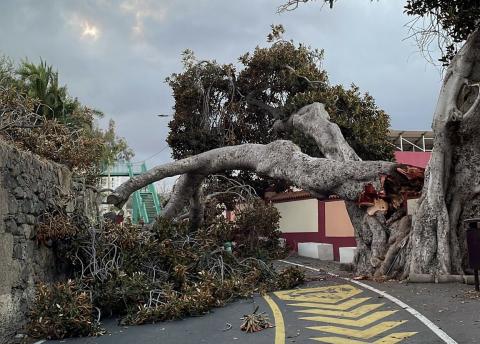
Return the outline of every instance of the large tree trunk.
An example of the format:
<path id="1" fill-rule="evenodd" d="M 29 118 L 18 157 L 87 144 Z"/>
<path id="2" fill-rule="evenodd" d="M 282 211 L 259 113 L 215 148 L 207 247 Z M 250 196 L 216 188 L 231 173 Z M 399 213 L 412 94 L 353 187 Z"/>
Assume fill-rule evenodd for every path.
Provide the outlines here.
<path id="1" fill-rule="evenodd" d="M 363 162 L 345 140 L 336 124 L 332 123 L 323 105 L 317 103 L 306 106 L 285 121 L 276 121 L 275 129 L 286 130 L 294 128 L 313 138 L 326 158 L 313 158 L 303 153 L 291 141 L 276 141 L 266 145 L 252 144 L 219 148 L 191 157 L 159 166 L 124 183 L 108 197 L 108 202 L 117 206 L 125 203 L 131 193 L 153 182 L 171 176 L 182 175 L 164 212 L 164 216 L 173 217 L 179 213 L 189 200 L 191 207 L 191 221 L 198 223 L 202 215 L 200 186 L 206 176 L 228 170 L 248 170 L 276 179 L 285 180 L 319 197 L 334 194 L 345 200 L 355 231 L 358 248 L 355 259 L 355 273 L 374 276 L 405 277 L 410 273 L 444 274 L 461 273 L 465 268 L 465 238 L 462 220 L 477 214 L 480 209 L 480 145 L 475 135 L 480 132 L 480 96 L 478 91 L 480 78 L 480 33 L 474 32 L 448 68 L 435 112 L 433 126 L 435 136 L 433 152 L 426 175 L 424 188 L 417 212 L 412 219 L 401 205 L 407 197 L 406 190 L 416 192 L 422 186 L 418 182 L 418 171 L 391 162 Z"/>
<path id="2" fill-rule="evenodd" d="M 432 127 L 434 132 L 434 147 L 426 175 L 424 191 L 414 218 L 412 235 L 408 250 L 410 254 L 409 265 L 406 266 L 406 272 L 437 274 L 460 274 L 466 269 L 465 238 L 463 220 L 479 214 L 478 186 L 480 185 L 480 144 L 477 136 L 480 132 L 479 94 L 480 68 L 480 35 L 478 31 L 470 36 L 447 70 L 436 108 Z"/>
<path id="3" fill-rule="evenodd" d="M 418 208 L 412 218 L 399 213 L 388 219 L 377 216 L 364 215 L 364 219 L 355 225 L 358 248 L 355 263 L 356 272 L 360 274 L 405 278 L 411 274 L 428 274 L 437 275 L 462 274 L 467 269 L 464 225 L 463 220 L 470 217 L 478 216 L 480 208 L 479 192 L 480 178 L 480 144 L 476 136 L 480 128 L 480 97 L 479 93 L 480 69 L 480 34 L 476 31 L 470 37 L 447 69 L 433 118 L 434 144 L 432 155 L 426 172 L 424 188 L 418 203 Z M 350 206 L 350 213 L 354 214 L 355 207 Z"/>

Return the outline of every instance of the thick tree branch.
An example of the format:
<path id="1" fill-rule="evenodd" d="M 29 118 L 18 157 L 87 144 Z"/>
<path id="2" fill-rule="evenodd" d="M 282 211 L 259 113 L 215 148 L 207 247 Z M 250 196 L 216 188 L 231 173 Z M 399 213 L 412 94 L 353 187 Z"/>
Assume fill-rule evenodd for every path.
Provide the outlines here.
<path id="1" fill-rule="evenodd" d="M 297 146 L 289 141 L 279 140 L 266 145 L 254 144 L 248 144 L 219 148 L 201 154 L 165 164 L 154 168 L 142 175 L 135 177 L 124 183 L 108 196 L 107 202 L 111 204 L 120 205 L 124 203 L 132 192 L 156 181 L 169 177 L 188 173 L 206 175 L 228 170 L 250 170 L 272 178 L 285 180 L 315 195 L 335 194 L 347 200 L 356 200 L 363 188 L 365 183 L 370 182 L 378 186 L 379 174 L 395 174 L 396 164 L 388 162 L 368 162 L 354 161 L 342 162 L 321 158 L 313 158 L 301 152 Z"/>
<path id="2" fill-rule="evenodd" d="M 204 204 L 202 183 L 201 182 L 193 189 L 193 193 L 190 199 L 189 225 L 190 229 L 194 229 L 199 227 L 203 222 L 204 218 L 205 202 Z"/>
<path id="3" fill-rule="evenodd" d="M 446 123 L 463 119 L 464 114 L 459 108 L 458 104 L 463 103 L 464 99 L 459 99 L 462 90 L 472 84 L 479 82 L 478 67 L 477 61 L 480 61 L 480 32 L 476 30 L 469 38 L 465 44 L 457 54 L 446 71 L 446 75 L 441 89 L 434 115 L 433 130 L 439 129 L 444 127 Z M 478 96 L 474 103 L 470 109 L 475 109 L 471 111 L 466 111 L 467 117 L 471 115 L 478 106 Z"/>
<path id="4" fill-rule="evenodd" d="M 319 149 L 326 158 L 339 161 L 359 161 L 361 160 L 345 139 L 338 125 L 330 121 L 330 117 L 323 104 L 319 103 L 314 103 L 305 106 L 295 113 L 286 121 L 277 121 L 275 124 L 275 130 L 290 130 L 294 128 L 315 140 Z"/>
<path id="5" fill-rule="evenodd" d="M 171 197 L 162 212 L 162 216 L 168 218 L 173 218 L 177 217 L 191 199 L 197 193 L 196 190 L 200 188 L 205 177 L 204 175 L 200 174 L 183 174 L 177 181 L 172 191 Z"/>

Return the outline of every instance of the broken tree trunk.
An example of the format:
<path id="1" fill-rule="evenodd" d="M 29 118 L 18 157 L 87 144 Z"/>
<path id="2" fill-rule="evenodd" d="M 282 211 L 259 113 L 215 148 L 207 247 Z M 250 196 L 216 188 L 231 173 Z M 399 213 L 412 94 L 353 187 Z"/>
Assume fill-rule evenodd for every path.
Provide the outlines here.
<path id="1" fill-rule="evenodd" d="M 386 241 L 390 236 L 385 224 L 385 216 L 375 211 L 371 214 L 371 209 L 375 208 L 373 200 L 380 197 L 387 199 L 392 198 L 385 189 L 385 185 L 391 189 L 400 188 L 411 183 L 405 176 L 402 166 L 389 162 L 362 162 L 344 139 L 337 125 L 331 122 L 323 104 L 314 103 L 303 108 L 292 116 L 284 123 L 276 123 L 286 128 L 293 127 L 316 139 L 319 148 L 327 158 L 313 158 L 301 152 L 297 146 L 289 141 L 276 141 L 266 145 L 250 144 L 220 148 L 154 168 L 143 175 L 133 178 L 116 189 L 108 198 L 108 202 L 119 206 L 124 203 L 132 192 L 153 182 L 173 175 L 182 175 L 177 182 L 171 198 L 164 211 L 163 216 L 172 218 L 179 214 L 189 200 L 191 205 L 191 221 L 198 224 L 201 216 L 200 195 L 197 193 L 205 176 L 228 170 L 249 170 L 272 178 L 285 180 L 319 197 L 332 194 L 339 196 L 349 204 L 349 212 L 355 225 L 359 247 L 358 254 L 358 272 L 373 273 L 383 259 Z M 358 202 L 360 196 L 365 194 L 366 187 L 374 193 L 360 208 Z"/>
<path id="2" fill-rule="evenodd" d="M 410 229 L 410 220 L 406 215 L 404 208 L 407 198 L 418 194 L 423 184 L 423 173 L 417 169 L 402 169 L 399 165 L 396 170 L 400 170 L 405 178 L 398 178 L 398 175 L 388 175 L 378 176 L 380 184 L 365 183 L 361 194 L 354 200 L 345 199 L 348 212 L 354 226 L 357 245 L 355 257 L 355 272 L 362 275 L 385 276 L 397 276 L 403 273 L 405 264 L 404 251 L 405 245 L 408 241 Z M 330 121 L 330 117 L 322 104 L 314 103 L 301 109 L 285 121 L 276 121 L 275 130 L 290 130 L 294 128 L 315 139 L 318 147 L 325 157 L 339 161 L 357 161 L 361 160 L 344 138 L 338 126 Z"/>
<path id="3" fill-rule="evenodd" d="M 402 205 L 422 188 L 423 174 L 416 169 L 389 162 L 362 161 L 344 139 L 337 125 L 330 122 L 329 117 L 322 104 L 317 103 L 306 106 L 285 121 L 276 121 L 275 128 L 281 130 L 296 129 L 313 138 L 326 158 L 314 158 L 302 153 L 298 147 L 289 141 L 279 140 L 266 145 L 248 144 L 219 148 L 201 154 L 153 168 L 145 174 L 131 179 L 123 184 L 108 196 L 108 202 L 117 206 L 125 203 L 131 193 L 151 183 L 170 176 L 181 175 L 164 215 L 172 217 L 180 211 L 190 199 L 192 207 L 191 218 L 196 221 L 201 217 L 199 186 L 206 176 L 228 170 L 248 170 L 276 179 L 285 180 L 317 196 L 336 195 L 345 200 L 356 234 L 358 248 L 355 260 L 355 271 L 359 274 L 394 277 L 405 277 L 410 273 L 446 274 L 461 273 L 465 268 L 465 241 L 462 220 L 478 214 L 480 207 L 479 197 L 480 187 L 480 145 L 475 135 L 480 131 L 480 97 L 479 93 L 480 69 L 480 33 L 474 32 L 452 62 L 446 73 L 433 120 L 434 146 L 418 208 L 413 218 L 407 216 Z"/>

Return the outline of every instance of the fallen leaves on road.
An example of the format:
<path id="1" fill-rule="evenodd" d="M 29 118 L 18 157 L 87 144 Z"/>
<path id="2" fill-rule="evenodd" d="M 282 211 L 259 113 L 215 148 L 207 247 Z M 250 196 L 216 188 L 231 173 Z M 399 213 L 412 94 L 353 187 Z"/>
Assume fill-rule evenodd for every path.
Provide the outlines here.
<path id="1" fill-rule="evenodd" d="M 267 328 L 271 328 L 275 326 L 269 322 L 269 316 L 264 312 L 256 314 L 259 308 L 258 304 L 252 314 L 245 315 L 240 319 L 244 321 L 243 322 L 240 327 L 242 331 L 249 333 L 257 332 Z"/>

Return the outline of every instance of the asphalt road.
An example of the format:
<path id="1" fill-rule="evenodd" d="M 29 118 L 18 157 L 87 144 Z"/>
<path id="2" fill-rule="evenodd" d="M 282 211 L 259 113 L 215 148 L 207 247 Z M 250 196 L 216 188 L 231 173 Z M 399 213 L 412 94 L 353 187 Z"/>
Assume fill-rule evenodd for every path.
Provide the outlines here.
<path id="1" fill-rule="evenodd" d="M 118 326 L 116 320 L 109 320 L 103 324 L 108 333 L 99 337 L 75 338 L 58 341 L 50 341 L 46 343 L 99 344 L 130 344 L 134 343 L 159 344 L 220 344 L 227 343 L 250 344 L 274 344 L 275 331 L 274 327 L 254 334 L 248 334 L 240 330 L 241 318 L 244 314 L 252 313 L 255 307 L 259 305 L 259 311 L 265 311 L 271 315 L 271 310 L 263 298 L 257 297 L 253 300 L 241 300 L 221 308 L 216 309 L 202 317 L 193 317 L 182 320 L 135 326 Z M 227 330 L 228 324 L 231 324 L 231 329 Z"/>
<path id="2" fill-rule="evenodd" d="M 243 343 L 254 344 L 317 343 L 350 344 L 373 343 L 383 344 L 398 343 L 446 343 L 422 322 L 401 307 L 375 292 L 341 279 L 317 273 L 318 280 L 310 282 L 298 289 L 273 293 L 266 297 L 257 296 L 253 300 L 242 300 L 213 311 L 205 316 L 151 325 L 119 327 L 114 320 L 104 323 L 109 333 L 100 337 L 71 339 L 60 341 L 66 343 L 88 343 L 111 344 L 136 343 L 189 344 L 207 343 L 212 344 Z M 455 284 L 445 285 L 407 285 L 396 282 L 382 283 L 367 282 L 368 284 L 392 294 L 420 312 L 441 328 L 458 343 L 480 343 L 480 316 L 478 299 L 468 298 L 467 290 L 458 293 L 459 286 L 466 289 L 470 287 Z M 267 313 L 276 327 L 250 334 L 240 331 L 241 315 L 253 312 L 255 305 L 259 305 L 259 310 Z"/>

